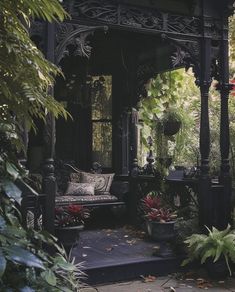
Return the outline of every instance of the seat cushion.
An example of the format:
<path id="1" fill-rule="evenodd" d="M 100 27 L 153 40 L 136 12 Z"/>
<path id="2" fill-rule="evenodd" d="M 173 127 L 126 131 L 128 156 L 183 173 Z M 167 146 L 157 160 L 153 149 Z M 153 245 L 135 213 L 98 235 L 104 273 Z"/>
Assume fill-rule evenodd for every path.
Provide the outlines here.
<path id="1" fill-rule="evenodd" d="M 91 195 L 79 196 L 71 196 L 68 195 L 64 196 L 56 196 L 55 200 L 56 206 L 72 204 L 83 204 L 96 203 L 109 202 L 113 202 L 118 201 L 117 197 L 116 197 L 112 195 L 103 195 L 95 196 Z"/>

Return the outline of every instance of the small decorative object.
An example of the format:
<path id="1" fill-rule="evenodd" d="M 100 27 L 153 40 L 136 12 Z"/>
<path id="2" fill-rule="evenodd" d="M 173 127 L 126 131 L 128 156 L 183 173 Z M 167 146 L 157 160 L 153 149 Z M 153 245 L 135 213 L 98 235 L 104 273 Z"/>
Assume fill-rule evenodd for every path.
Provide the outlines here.
<path id="1" fill-rule="evenodd" d="M 64 206 L 56 208 L 55 211 L 55 234 L 58 239 L 65 247 L 68 251 L 71 247 L 77 244 L 79 237 L 79 233 L 84 227 L 84 220 L 88 218 L 89 218 L 90 214 L 89 210 L 80 205 L 67 205 L 69 206 Z"/>
<path id="2" fill-rule="evenodd" d="M 190 262 L 197 260 L 200 260 L 201 264 L 204 264 L 207 270 L 210 277 L 216 279 L 222 279 L 232 275 L 230 264 L 231 262 L 235 263 L 235 231 L 231 230 L 230 224 L 225 230 L 220 231 L 214 227 L 210 230 L 207 226 L 208 234 L 194 234 L 188 237 L 185 241 L 187 245 L 188 251 L 188 258 L 183 261 L 182 265 L 186 265 Z"/>
<path id="3" fill-rule="evenodd" d="M 149 192 L 146 196 L 142 201 L 143 211 L 144 209 L 144 216 L 146 220 L 146 224 L 148 233 L 151 239 L 158 242 L 163 242 L 168 241 L 175 237 L 175 232 L 174 228 L 175 220 L 177 216 L 175 212 L 174 212 L 168 207 L 164 206 L 163 201 L 160 194 L 153 192 Z M 171 251 L 166 244 L 162 244 L 159 250 L 159 255 L 166 256 L 171 255 Z"/>
<path id="4" fill-rule="evenodd" d="M 149 146 L 149 151 L 146 159 L 148 163 L 144 165 L 143 174 L 150 175 L 155 175 L 155 171 L 153 163 L 154 163 L 154 159 L 152 147 L 153 145 L 153 140 L 151 136 L 148 136 L 147 140 L 148 148 Z"/>
<path id="5" fill-rule="evenodd" d="M 170 109 L 167 109 L 163 116 L 163 117 L 161 120 L 163 128 L 163 134 L 167 136 L 172 136 L 179 132 L 180 129 L 182 124 L 182 120 L 180 115 L 174 110 Z"/>

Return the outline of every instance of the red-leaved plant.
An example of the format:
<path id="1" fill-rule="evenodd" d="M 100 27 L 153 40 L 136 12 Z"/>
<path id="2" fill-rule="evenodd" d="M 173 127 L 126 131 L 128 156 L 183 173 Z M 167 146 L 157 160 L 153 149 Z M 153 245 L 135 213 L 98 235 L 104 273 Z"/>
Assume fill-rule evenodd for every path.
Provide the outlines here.
<path id="1" fill-rule="evenodd" d="M 142 200 L 142 204 L 145 218 L 150 221 L 160 222 L 164 223 L 165 222 L 175 221 L 174 220 L 177 216 L 175 212 L 174 212 L 169 208 L 163 205 L 161 197 L 161 194 L 157 194 L 153 192 L 149 192 Z"/>
<path id="2" fill-rule="evenodd" d="M 55 226 L 58 227 L 76 226 L 84 224 L 84 220 L 88 218 L 89 218 L 90 214 L 89 210 L 80 205 L 69 205 L 67 206 L 63 206 L 55 208 Z"/>

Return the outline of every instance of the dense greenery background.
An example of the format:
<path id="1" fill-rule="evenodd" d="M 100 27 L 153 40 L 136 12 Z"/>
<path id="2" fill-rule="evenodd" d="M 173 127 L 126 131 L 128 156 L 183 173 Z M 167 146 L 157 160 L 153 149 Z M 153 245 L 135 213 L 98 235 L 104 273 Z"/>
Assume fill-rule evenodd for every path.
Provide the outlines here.
<path id="1" fill-rule="evenodd" d="M 20 134 L 23 124 L 29 130 L 34 124 L 34 118 L 39 118 L 45 121 L 48 114 L 56 116 L 62 115 L 66 118 L 66 110 L 48 94 L 50 88 L 53 84 L 55 75 L 60 72 L 54 65 L 48 62 L 30 39 L 27 29 L 30 25 L 30 21 L 36 17 L 48 21 L 62 21 L 66 14 L 57 0 L 0 0 L 0 7 L 0 291 L 68 291 L 73 292 L 79 290 L 81 273 L 78 266 L 69 260 L 64 250 L 56 244 L 54 237 L 44 231 L 38 232 L 30 228 L 23 227 L 21 223 L 22 219 L 18 208 L 21 204 L 22 193 L 18 185 L 25 185 L 24 178 L 27 174 L 18 163 L 16 153 L 23 150 L 20 139 Z M 44 249 L 45 246 L 53 246 L 54 253 L 49 255 Z M 35 192 L 31 190 L 36 197 Z"/>
<path id="2" fill-rule="evenodd" d="M 149 134 L 155 139 L 155 156 L 172 156 L 174 165 L 183 165 L 187 167 L 191 167 L 197 164 L 199 159 L 199 138 L 200 116 L 200 93 L 199 89 L 195 84 L 195 79 L 190 69 L 186 73 L 184 69 L 180 69 L 173 71 L 160 74 L 150 81 L 148 85 L 148 98 L 141 101 L 141 117 L 144 123 L 143 131 L 143 137 L 142 141 L 145 146 L 140 156 L 146 156 L 147 148 L 147 144 L 146 140 Z M 217 175 L 219 170 L 220 156 L 219 138 L 220 100 L 219 94 L 215 89 L 216 81 L 213 81 L 210 91 L 209 108 L 211 139 L 211 152 L 210 157 L 211 165 L 211 173 Z M 178 134 L 167 138 L 165 142 L 164 152 L 158 146 L 158 139 L 156 131 L 157 121 L 163 114 L 167 107 L 169 106 L 179 113 L 181 117 L 183 126 Z M 235 107 L 235 99 L 233 95 L 230 95 L 229 103 L 230 125 L 230 154 L 233 177 L 235 174 Z M 235 19 L 233 15 L 230 19 L 229 41 L 230 43 L 230 78 L 234 78 L 235 68 Z"/>

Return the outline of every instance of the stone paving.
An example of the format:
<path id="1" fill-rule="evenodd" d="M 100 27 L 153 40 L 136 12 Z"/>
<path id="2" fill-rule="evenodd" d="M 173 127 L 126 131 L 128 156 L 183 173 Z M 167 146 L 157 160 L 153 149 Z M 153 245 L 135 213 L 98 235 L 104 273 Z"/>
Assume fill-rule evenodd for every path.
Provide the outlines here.
<path id="1" fill-rule="evenodd" d="M 214 292 L 235 292 L 235 278 L 229 278 L 224 281 L 208 281 L 202 278 L 193 279 L 193 278 L 180 279 L 176 279 L 175 276 L 161 277 L 151 277 L 151 276 L 141 280 L 137 280 L 126 282 L 116 283 L 101 285 L 94 287 L 88 287 L 81 290 L 80 292 L 200 292 L 204 290 Z"/>

